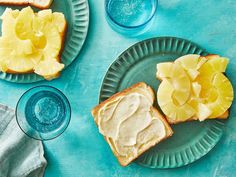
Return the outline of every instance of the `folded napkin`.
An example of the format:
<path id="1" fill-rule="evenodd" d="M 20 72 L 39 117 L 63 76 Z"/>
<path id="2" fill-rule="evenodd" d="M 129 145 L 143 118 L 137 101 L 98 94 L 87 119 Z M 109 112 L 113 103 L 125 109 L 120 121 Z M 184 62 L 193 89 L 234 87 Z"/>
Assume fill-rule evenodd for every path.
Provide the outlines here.
<path id="1" fill-rule="evenodd" d="M 47 163 L 43 155 L 44 153 L 42 142 L 30 138 L 22 132 L 18 125 L 16 121 L 15 114 L 14 110 L 0 104 L 0 177 L 42 177 Z"/>

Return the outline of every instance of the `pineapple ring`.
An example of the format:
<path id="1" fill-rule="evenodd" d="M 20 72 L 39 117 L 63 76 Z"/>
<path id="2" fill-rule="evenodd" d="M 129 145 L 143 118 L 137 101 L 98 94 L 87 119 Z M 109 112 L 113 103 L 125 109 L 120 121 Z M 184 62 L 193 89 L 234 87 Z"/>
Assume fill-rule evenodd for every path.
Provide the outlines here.
<path id="1" fill-rule="evenodd" d="M 9 49 L 11 49 L 11 51 L 9 54 L 19 55 L 20 54 L 32 54 L 34 51 L 34 47 L 31 41 L 29 40 L 23 40 L 19 39 L 16 33 L 15 28 L 17 22 L 16 17 L 15 17 L 12 15 L 18 11 L 13 11 L 10 9 L 8 7 L 2 16 L 3 21 L 2 22 L 2 36 L 0 39 L 0 48 L 4 49 L 4 48 L 8 50 Z"/>
<path id="2" fill-rule="evenodd" d="M 190 80 L 183 68 L 177 63 L 165 62 L 167 63 L 163 63 L 157 64 L 157 72 L 156 74 L 157 78 L 162 79 L 160 80 L 166 79 L 170 80 L 169 81 L 173 86 L 174 90 L 172 94 L 172 99 L 174 100 L 175 104 L 180 106 L 185 104 L 188 100 L 190 96 L 191 87 L 190 82 Z"/>
<path id="3" fill-rule="evenodd" d="M 161 83 L 159 87 L 157 92 L 157 96 L 158 102 L 160 107 L 164 113 L 169 119 L 170 122 L 183 121 L 187 120 L 192 117 L 195 113 L 195 110 L 187 103 L 184 104 L 180 106 L 175 104 L 172 98 L 172 94 L 174 93 L 175 89 L 170 81 L 166 79 L 164 79 Z"/>
<path id="4" fill-rule="evenodd" d="M 201 98 L 203 101 L 203 102 L 212 112 L 209 116 L 209 118 L 215 118 L 220 116 L 226 112 L 228 110 L 232 103 L 234 95 L 233 90 L 233 88 L 230 82 L 226 76 L 221 73 L 217 73 L 213 78 L 213 80 L 209 88 L 202 90 L 201 94 Z"/>
<path id="5" fill-rule="evenodd" d="M 32 41 L 41 49 L 44 54 L 44 57 L 47 58 L 55 58 L 59 55 L 62 44 L 62 40 L 60 31 L 61 29 L 55 25 L 56 23 L 54 15 L 51 10 L 42 10 L 44 11 L 40 11 L 36 17 L 34 18 L 33 25 L 33 30 L 35 34 L 35 35 L 32 36 Z M 48 23 L 46 22 L 50 21 L 53 23 Z M 57 17 L 60 18 L 60 16 Z"/>
<path id="6" fill-rule="evenodd" d="M 221 73 L 217 73 L 213 78 L 212 84 L 210 88 L 208 89 L 202 90 L 202 93 L 200 94 L 204 95 L 203 99 L 204 99 L 206 105 L 212 110 L 212 114 L 208 117 L 211 118 L 215 118 L 220 116 L 225 112 L 228 110 L 232 103 L 234 94 L 233 92 L 233 88 L 230 82 L 227 77 L 223 74 Z"/>
<path id="7" fill-rule="evenodd" d="M 212 55 L 208 57 L 205 57 L 209 60 L 199 69 L 200 74 L 196 79 L 197 82 L 202 86 L 202 90 L 200 94 L 200 98 L 204 101 L 203 102 L 212 112 L 209 116 L 209 118 L 215 118 L 221 116 L 225 112 L 228 110 L 232 103 L 233 97 L 233 89 L 231 84 L 227 77 L 222 73 L 225 72 L 228 63 L 228 59 L 221 57 L 217 55 Z"/>
<path id="8" fill-rule="evenodd" d="M 30 39 L 33 34 L 32 27 L 33 20 L 35 15 L 32 9 L 28 7 L 21 10 L 16 19 L 16 23 L 13 29 L 14 29 L 16 34 L 19 39 L 23 40 Z"/>
<path id="9" fill-rule="evenodd" d="M 198 69 L 206 62 L 206 58 L 196 54 L 188 54 L 190 55 L 185 55 L 181 57 L 176 60 L 175 59 L 175 63 L 177 63 L 181 65 L 185 70 L 189 76 L 192 81 L 196 79 L 196 78 L 199 74 L 199 73 Z"/>

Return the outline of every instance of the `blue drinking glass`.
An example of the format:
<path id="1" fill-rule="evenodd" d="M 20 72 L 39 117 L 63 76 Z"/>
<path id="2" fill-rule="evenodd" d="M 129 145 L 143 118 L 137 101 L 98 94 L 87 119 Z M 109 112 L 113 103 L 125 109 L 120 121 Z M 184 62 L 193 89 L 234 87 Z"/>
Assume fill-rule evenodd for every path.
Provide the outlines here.
<path id="1" fill-rule="evenodd" d="M 71 117 L 71 108 L 68 100 L 64 94 L 59 90 L 53 87 L 49 86 L 37 86 L 30 89 L 23 94 L 19 100 L 16 107 L 16 115 L 17 123 L 24 133 L 33 138 L 39 140 L 49 140 L 57 137 L 65 131 L 69 124 Z"/>
<path id="2" fill-rule="evenodd" d="M 105 0 L 105 7 L 106 17 L 108 22 L 113 29 L 123 34 L 129 35 L 130 36 L 134 36 L 140 34 L 144 32 L 151 26 L 153 19 L 154 16 L 156 12 L 158 1 L 156 0 Z"/>

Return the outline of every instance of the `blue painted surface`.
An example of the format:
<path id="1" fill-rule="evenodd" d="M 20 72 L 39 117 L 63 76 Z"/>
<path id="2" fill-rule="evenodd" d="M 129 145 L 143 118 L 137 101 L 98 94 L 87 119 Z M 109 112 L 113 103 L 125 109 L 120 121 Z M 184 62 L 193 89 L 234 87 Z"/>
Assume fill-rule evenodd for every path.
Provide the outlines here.
<path id="1" fill-rule="evenodd" d="M 51 141 L 45 142 L 45 154 L 48 161 L 45 177 L 107 177 L 129 176 L 136 177 L 158 177 L 196 176 L 199 177 L 214 176 L 225 177 L 234 177 L 236 168 L 236 131 L 235 104 L 233 105 L 231 119 L 227 123 L 224 136 L 218 144 L 211 152 L 201 159 L 194 163 L 184 167 L 176 169 L 164 170 L 149 169 L 133 164 L 125 168 L 120 166 L 102 137 L 99 133 L 90 114 L 91 108 L 97 104 L 99 91 L 102 79 L 109 65 L 120 53 L 131 45 L 143 39 L 159 36 L 175 36 L 185 38 L 197 43 L 211 52 L 226 56 L 231 59 L 231 63 L 228 68 L 228 72 L 231 80 L 235 86 L 236 80 L 236 76 L 232 74 L 236 72 L 236 0 L 230 0 L 221 1 L 217 0 L 160 0 L 156 18 L 150 30 L 144 34 L 135 38 L 129 38 L 112 31 L 106 22 L 104 13 L 103 0 L 89 0 L 91 16 L 89 33 L 84 47 L 77 59 L 73 64 L 64 71 L 59 79 L 49 82 L 40 82 L 36 84 L 16 84 L 0 81 L 0 99 L 2 103 L 10 106 L 15 107 L 17 101 L 22 94 L 29 88 L 36 85 L 46 84 L 54 86 L 58 88 L 64 92 L 70 100 L 72 108 L 72 120 L 66 132 L 58 138 Z"/>

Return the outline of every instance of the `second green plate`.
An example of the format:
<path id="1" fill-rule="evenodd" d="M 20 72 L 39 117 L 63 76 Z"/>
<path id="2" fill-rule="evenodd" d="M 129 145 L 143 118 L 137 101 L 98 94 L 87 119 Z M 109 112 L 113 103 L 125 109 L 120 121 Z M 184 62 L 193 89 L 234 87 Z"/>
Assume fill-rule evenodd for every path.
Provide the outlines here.
<path id="1" fill-rule="evenodd" d="M 207 55 L 208 53 L 203 49 L 197 45 L 187 40 L 173 37 L 161 37 L 146 40 L 138 43 L 132 46 L 120 55 L 112 64 L 108 70 L 102 84 L 99 100 L 101 102 L 105 100 L 115 93 L 127 88 L 136 83 L 141 81 L 145 82 L 149 85 L 156 91 L 160 82 L 155 78 L 156 68 L 156 64 L 160 62 L 172 61 L 183 55 L 190 54 L 194 54 Z M 212 120 L 208 121 L 200 122 L 195 121 L 183 123 L 172 126 L 175 134 L 170 138 L 160 143 L 139 157 L 136 162 L 141 165 L 152 168 L 174 168 L 183 166 L 193 162 L 205 155 L 215 146 L 222 136 L 224 126 L 223 122 L 216 120 Z"/>

